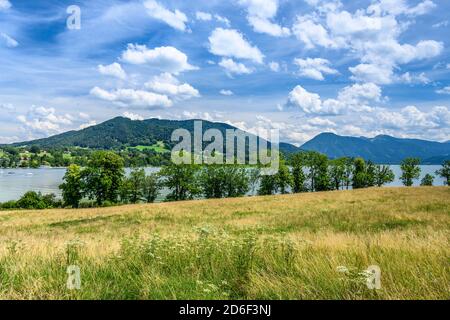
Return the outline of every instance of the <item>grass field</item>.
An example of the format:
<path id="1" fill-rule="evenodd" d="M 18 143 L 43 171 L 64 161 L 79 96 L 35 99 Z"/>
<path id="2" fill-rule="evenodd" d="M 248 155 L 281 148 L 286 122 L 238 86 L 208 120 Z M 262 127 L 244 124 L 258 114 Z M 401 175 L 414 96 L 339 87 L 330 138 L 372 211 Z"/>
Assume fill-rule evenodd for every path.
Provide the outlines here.
<path id="1" fill-rule="evenodd" d="M 166 148 L 164 142 L 162 141 L 160 141 L 155 144 L 151 146 L 144 146 L 142 145 L 134 147 L 132 148 L 139 150 L 139 151 L 152 150 L 158 153 L 165 153 L 170 152 L 170 150 Z"/>
<path id="2" fill-rule="evenodd" d="M 440 187 L 423 188 L 387 188 L 294 195 L 199 201 L 93 209 L 0 212 L 0 299 L 450 299 L 450 188 Z M 381 269 L 381 290 L 369 290 L 361 272 L 371 265 L 378 265 Z M 81 272 L 81 290 L 67 290 L 67 265 L 78 265 Z M 349 272 L 337 272 L 345 266 Z"/>

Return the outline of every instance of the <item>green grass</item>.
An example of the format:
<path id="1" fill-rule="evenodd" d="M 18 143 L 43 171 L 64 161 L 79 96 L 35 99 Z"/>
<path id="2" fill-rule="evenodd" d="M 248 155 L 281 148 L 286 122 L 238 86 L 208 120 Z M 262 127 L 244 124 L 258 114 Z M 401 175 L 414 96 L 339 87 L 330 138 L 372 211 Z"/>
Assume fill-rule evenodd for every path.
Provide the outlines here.
<path id="1" fill-rule="evenodd" d="M 0 299 L 448 299 L 450 295 L 450 248 L 450 189 L 440 187 L 428 188 L 388 188 L 295 195 L 195 201 L 74 210 L 16 211 L 0 212 Z M 381 269 L 381 290 L 369 290 L 361 273 L 371 265 L 378 265 Z M 81 271 L 81 290 L 68 290 L 66 286 L 67 276 L 66 272 L 69 265 L 78 265 Z M 346 273 L 338 272 L 340 265 L 350 270 Z"/>
<path id="2" fill-rule="evenodd" d="M 155 144 L 151 146 L 146 146 L 140 145 L 132 148 L 139 150 L 139 151 L 152 150 L 158 153 L 166 153 L 171 151 L 169 150 L 165 147 L 164 142 L 160 141 Z"/>

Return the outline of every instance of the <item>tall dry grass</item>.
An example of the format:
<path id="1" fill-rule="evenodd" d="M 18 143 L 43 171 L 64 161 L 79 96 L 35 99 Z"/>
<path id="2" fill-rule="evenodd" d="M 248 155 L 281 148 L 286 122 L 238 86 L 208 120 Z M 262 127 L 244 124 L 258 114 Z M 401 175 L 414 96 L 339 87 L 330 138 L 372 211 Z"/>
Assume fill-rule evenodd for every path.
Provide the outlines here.
<path id="1" fill-rule="evenodd" d="M 450 298 L 450 251 L 449 247 L 450 215 L 450 188 L 388 188 L 295 195 L 140 205 L 95 209 L 0 212 L 0 299 L 446 299 Z M 362 272 L 370 265 L 378 265 L 381 269 L 381 290 L 369 290 Z M 68 290 L 66 286 L 67 276 L 66 270 L 70 264 L 81 267 L 81 290 Z M 345 266 L 348 272 L 337 272 Z"/>

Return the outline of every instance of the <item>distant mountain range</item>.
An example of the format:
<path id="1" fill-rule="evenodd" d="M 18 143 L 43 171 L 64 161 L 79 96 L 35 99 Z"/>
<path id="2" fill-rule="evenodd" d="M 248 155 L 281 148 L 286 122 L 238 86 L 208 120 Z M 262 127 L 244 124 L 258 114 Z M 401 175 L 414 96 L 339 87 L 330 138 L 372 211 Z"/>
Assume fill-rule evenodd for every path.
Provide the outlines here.
<path id="1" fill-rule="evenodd" d="M 280 151 L 286 154 L 298 152 L 302 150 L 317 151 L 327 155 L 331 158 L 348 157 L 361 157 L 376 163 L 391 164 L 399 164 L 405 157 L 417 157 L 421 159 L 423 164 L 440 164 L 445 160 L 450 160 L 450 142 L 443 143 L 414 139 L 404 139 L 383 135 L 373 138 L 340 136 L 332 133 L 322 133 L 304 144 L 300 148 L 288 143 L 280 143 Z M 36 145 L 42 148 L 69 147 L 77 146 L 98 149 L 116 149 L 131 146 L 145 145 L 149 146 L 161 141 L 169 148 L 176 144 L 169 140 L 174 129 L 185 128 L 193 134 L 195 120 L 169 120 L 151 119 L 139 121 L 121 117 L 117 117 L 106 122 L 77 131 L 70 131 L 47 138 L 12 144 L 14 146 L 29 146 Z M 203 130 L 218 129 L 225 135 L 226 129 L 237 129 L 229 124 L 215 122 L 203 121 Z"/>
<path id="2" fill-rule="evenodd" d="M 376 163 L 393 164 L 399 164 L 404 158 L 411 157 L 416 157 L 421 159 L 423 164 L 441 164 L 445 160 L 450 160 L 450 143 L 446 142 L 442 143 L 416 139 L 407 139 L 397 138 L 385 135 L 380 135 L 373 138 L 340 136 L 332 133 L 322 133 L 300 147 L 305 150 L 317 151 L 326 154 L 331 158 L 337 158 L 345 156 L 352 157 L 361 157 L 367 160 L 370 160 Z"/>

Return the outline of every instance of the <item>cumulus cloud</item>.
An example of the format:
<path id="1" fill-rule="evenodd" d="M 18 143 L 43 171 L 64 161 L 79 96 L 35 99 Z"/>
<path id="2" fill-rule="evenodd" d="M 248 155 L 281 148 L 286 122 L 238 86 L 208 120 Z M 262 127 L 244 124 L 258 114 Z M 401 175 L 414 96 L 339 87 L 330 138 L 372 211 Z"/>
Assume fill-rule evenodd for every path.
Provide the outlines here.
<path id="1" fill-rule="evenodd" d="M 20 46 L 19 45 L 18 41 L 17 41 L 10 36 L 4 33 L 0 33 L 0 38 L 6 47 L 10 48 L 14 48 L 18 46 Z"/>
<path id="2" fill-rule="evenodd" d="M 233 91 L 229 90 L 222 89 L 221 91 L 220 89 L 220 94 L 226 96 L 230 96 L 234 95 Z"/>
<path id="3" fill-rule="evenodd" d="M 206 21 L 211 21 L 213 17 L 210 13 L 203 12 L 201 11 L 197 11 L 196 14 L 196 18 L 197 20 Z"/>
<path id="4" fill-rule="evenodd" d="M 317 80 L 324 80 L 324 74 L 337 74 L 338 71 L 330 67 L 330 61 L 320 58 L 309 58 L 305 59 L 295 59 L 294 62 L 299 68 L 299 74 L 300 76 Z"/>
<path id="5" fill-rule="evenodd" d="M 343 114 L 349 111 L 363 111 L 370 112 L 374 109 L 370 105 L 370 103 L 382 101 L 382 94 L 381 89 L 376 84 L 370 83 L 364 84 L 355 84 L 351 86 L 344 87 L 338 94 L 337 99 L 328 99 L 322 100 L 319 94 L 309 92 L 300 85 L 296 86 L 289 94 L 287 101 L 285 105 L 288 108 L 299 108 L 303 113 L 311 115 L 336 115 Z"/>
<path id="6" fill-rule="evenodd" d="M 20 115 L 16 118 L 22 125 L 23 129 L 25 129 L 28 133 L 32 135 L 45 136 L 62 132 L 68 126 L 73 124 L 73 117 L 68 114 L 61 115 L 57 115 L 55 108 L 51 108 L 32 106 L 29 110 L 25 115 Z"/>
<path id="7" fill-rule="evenodd" d="M 209 48 L 211 53 L 215 55 L 227 57 L 234 57 L 234 58 L 251 60 L 257 63 L 263 63 L 264 56 L 261 52 L 256 46 L 252 46 L 244 37 L 238 30 L 230 29 L 216 28 L 212 33 L 209 38 Z"/>
<path id="8" fill-rule="evenodd" d="M 223 58 L 219 63 L 219 65 L 225 69 L 229 75 L 236 74 L 249 74 L 253 72 L 251 69 L 247 68 L 244 64 L 235 62 L 233 59 Z"/>
<path id="9" fill-rule="evenodd" d="M 117 105 L 121 107 L 143 108 L 148 109 L 165 108 L 170 107 L 174 104 L 167 96 L 148 91 L 131 89 L 117 89 L 112 91 L 108 91 L 98 87 L 94 87 L 90 92 L 90 94 L 100 99 L 112 102 Z"/>
<path id="10" fill-rule="evenodd" d="M 135 113 L 129 112 L 128 113 L 127 111 L 123 113 L 123 116 L 132 120 L 137 120 L 141 121 L 144 120 L 144 117 L 140 115 Z"/>
<path id="11" fill-rule="evenodd" d="M 239 4 L 246 7 L 248 12 L 247 19 L 249 23 L 253 28 L 255 32 L 264 33 L 274 36 L 278 37 L 283 36 L 289 36 L 291 32 L 289 28 L 283 27 L 277 24 L 272 21 L 276 16 L 278 9 L 279 4 L 277 0 L 239 0 Z"/>
<path id="12" fill-rule="evenodd" d="M 441 94 L 450 94 L 450 86 L 446 86 L 448 87 L 445 87 L 441 89 L 436 90 L 436 93 Z"/>
<path id="13" fill-rule="evenodd" d="M 127 77 L 126 73 L 123 69 L 119 63 L 116 62 L 106 66 L 102 65 L 98 65 L 98 70 L 101 74 L 115 77 L 123 80 Z"/>
<path id="14" fill-rule="evenodd" d="M 186 83 L 182 84 L 174 76 L 169 73 L 163 73 L 162 75 L 156 76 L 150 81 L 145 84 L 146 88 L 154 92 L 168 96 L 175 100 L 185 100 L 197 97 L 201 97 L 199 91 L 190 85 Z"/>
<path id="15" fill-rule="evenodd" d="M 7 0 L 0 0 L 0 11 L 7 10 L 12 6 L 10 2 Z"/>
<path id="16" fill-rule="evenodd" d="M 187 16 L 182 12 L 178 10 L 172 11 L 169 10 L 155 0 L 147 0 L 143 3 L 147 10 L 147 13 L 153 18 L 164 22 L 173 28 L 182 31 L 186 31 L 187 27 L 185 26 L 188 21 Z"/>
<path id="17" fill-rule="evenodd" d="M 433 58 L 443 53 L 443 43 L 432 40 L 424 40 L 414 44 L 401 44 L 398 37 L 408 28 L 410 20 L 415 16 L 425 14 L 435 7 L 434 2 L 426 0 L 411 8 L 405 0 L 380 0 L 374 2 L 366 9 L 360 9 L 353 13 L 344 10 L 339 6 L 335 5 L 325 10 L 316 9 L 314 14 L 298 16 L 293 28 L 294 33 L 307 49 L 318 47 L 349 50 L 360 60 L 359 64 L 350 68 L 353 81 L 372 82 L 380 84 L 388 84 L 405 80 L 394 73 L 402 65 L 421 60 Z M 323 5 L 323 1 L 315 0 L 307 0 L 310 5 Z M 400 20 L 399 16 L 407 21 Z"/>
<path id="18" fill-rule="evenodd" d="M 186 71 L 199 69 L 193 66 L 188 63 L 188 58 L 186 54 L 171 46 L 158 47 L 154 49 L 148 49 L 145 45 L 129 44 L 126 50 L 122 53 L 121 59 L 125 62 L 132 64 L 147 64 L 160 70 L 176 74 Z"/>

